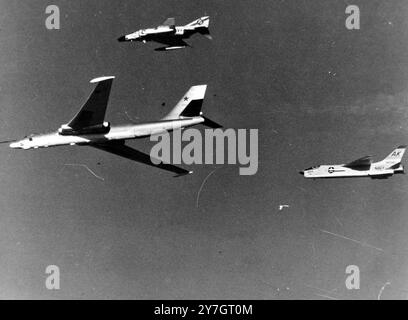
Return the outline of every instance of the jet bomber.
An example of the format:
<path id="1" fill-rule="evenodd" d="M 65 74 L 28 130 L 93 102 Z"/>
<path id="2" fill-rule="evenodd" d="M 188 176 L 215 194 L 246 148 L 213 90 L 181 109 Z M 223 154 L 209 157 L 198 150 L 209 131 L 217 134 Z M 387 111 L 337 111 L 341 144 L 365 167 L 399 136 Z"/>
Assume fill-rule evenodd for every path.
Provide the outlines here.
<path id="1" fill-rule="evenodd" d="M 179 176 L 188 174 L 192 172 L 168 163 L 163 163 L 125 144 L 126 140 L 144 138 L 166 132 L 185 128 L 201 124 L 214 128 L 222 127 L 205 117 L 201 110 L 206 91 L 208 85 L 200 85 L 191 87 L 179 102 L 165 117 L 160 120 L 137 124 L 112 125 L 104 120 L 114 76 L 96 78 L 90 82 L 97 85 L 89 98 L 79 111 L 68 123 L 61 125 L 59 129 L 53 132 L 42 134 L 33 134 L 10 144 L 11 148 L 24 150 L 63 146 L 88 146 L 147 165 L 172 172 Z"/>

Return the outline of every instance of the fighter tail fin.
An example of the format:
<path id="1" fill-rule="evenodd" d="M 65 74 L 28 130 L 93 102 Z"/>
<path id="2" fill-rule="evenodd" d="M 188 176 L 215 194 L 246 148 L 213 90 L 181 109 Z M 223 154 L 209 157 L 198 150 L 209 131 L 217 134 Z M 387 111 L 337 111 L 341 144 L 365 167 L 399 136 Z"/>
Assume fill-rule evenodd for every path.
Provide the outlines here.
<path id="1" fill-rule="evenodd" d="M 200 18 L 196 20 L 195 20 L 185 26 L 194 27 L 192 26 L 199 28 L 197 27 L 207 28 L 208 30 L 209 26 L 209 22 L 210 22 L 209 16 L 204 16 Z"/>
<path id="2" fill-rule="evenodd" d="M 394 150 L 383 160 L 381 162 L 390 167 L 400 163 L 404 155 L 406 148 L 406 146 L 399 146 Z"/>

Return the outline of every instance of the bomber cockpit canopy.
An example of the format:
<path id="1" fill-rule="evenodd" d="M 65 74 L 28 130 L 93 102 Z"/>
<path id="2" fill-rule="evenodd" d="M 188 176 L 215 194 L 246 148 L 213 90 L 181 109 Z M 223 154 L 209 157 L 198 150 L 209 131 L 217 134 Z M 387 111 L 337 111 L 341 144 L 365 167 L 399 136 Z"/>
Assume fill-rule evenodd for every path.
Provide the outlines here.
<path id="1" fill-rule="evenodd" d="M 29 134 L 31 135 L 24 136 L 23 140 L 24 139 L 29 139 L 27 140 L 32 141 L 34 136 L 36 135 L 34 134 Z"/>

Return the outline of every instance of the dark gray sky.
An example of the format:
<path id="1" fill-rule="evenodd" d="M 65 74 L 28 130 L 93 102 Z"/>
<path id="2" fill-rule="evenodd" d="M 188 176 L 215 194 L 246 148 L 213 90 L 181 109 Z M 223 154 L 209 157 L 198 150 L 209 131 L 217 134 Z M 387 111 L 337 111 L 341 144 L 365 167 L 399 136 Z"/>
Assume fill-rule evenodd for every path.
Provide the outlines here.
<path id="1" fill-rule="evenodd" d="M 141 121 L 156 119 L 166 114 L 190 86 L 205 83 L 209 86 L 204 107 L 206 115 L 228 128 L 259 128 L 259 172 L 254 176 L 239 176 L 238 166 L 223 166 L 210 176 L 201 191 L 198 209 L 196 203 L 198 192 L 204 180 L 217 166 L 193 166 L 194 175 L 174 180 L 171 174 L 86 147 L 65 147 L 23 152 L 2 146 L 0 152 L 0 298 L 185 299 L 320 299 L 322 294 L 339 299 L 375 299 L 385 282 L 392 282 L 383 290 L 382 298 L 406 299 L 408 291 L 407 176 L 396 176 L 386 180 L 355 179 L 311 181 L 303 179 L 296 171 L 315 164 L 342 163 L 370 154 L 382 159 L 397 145 L 407 143 L 408 71 L 408 6 L 406 1 L 275 0 L 235 1 L 112 1 L 98 0 L 56 1 L 0 0 L 0 139 L 19 138 L 27 134 L 55 130 L 73 116 L 93 88 L 88 80 L 101 75 L 116 75 L 106 119 L 115 124 L 129 122 L 126 114 Z M 144 27 L 156 26 L 169 17 L 175 17 L 181 25 L 204 15 L 209 15 L 213 42 L 198 36 L 189 41 L 193 48 L 166 53 L 153 51 L 155 44 L 117 43 L 117 37 Z M 350 31 L 344 27 L 347 4 L 358 4 L 361 11 L 361 31 Z M 45 7 L 50 4 L 58 5 L 61 11 L 61 31 L 50 31 L 45 28 Z M 45 267 L 54 264 L 61 268 L 61 291 L 45 290 Z M 345 270 L 348 265 L 358 265 L 361 273 L 361 290 L 351 292 L 345 288 Z M 153 143 L 139 140 L 128 143 L 147 152 Z M 85 164 L 105 180 L 99 180 L 84 168 L 64 164 Z M 278 211 L 279 204 L 290 204 L 290 209 Z M 353 239 L 360 243 L 333 235 L 329 232 Z"/>

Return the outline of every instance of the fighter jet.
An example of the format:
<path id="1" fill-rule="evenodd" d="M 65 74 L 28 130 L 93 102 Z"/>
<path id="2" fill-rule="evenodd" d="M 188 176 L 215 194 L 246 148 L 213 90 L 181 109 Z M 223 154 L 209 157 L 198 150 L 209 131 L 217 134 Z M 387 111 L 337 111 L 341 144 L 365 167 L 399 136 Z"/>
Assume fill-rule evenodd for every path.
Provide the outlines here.
<path id="1" fill-rule="evenodd" d="M 118 38 L 118 42 L 139 41 L 144 43 L 152 41 L 167 45 L 166 47 L 161 47 L 154 50 L 159 51 L 165 51 L 178 49 L 182 49 L 190 45 L 183 40 L 190 38 L 194 33 L 199 33 L 211 40 L 212 38 L 209 32 L 209 16 L 204 16 L 184 26 L 175 26 L 175 18 L 169 18 L 161 25 L 155 28 L 142 29 L 130 34 Z"/>
<path id="2" fill-rule="evenodd" d="M 394 174 L 404 174 L 404 168 L 401 162 L 403 156 L 406 148 L 406 146 L 400 146 L 383 160 L 378 162 L 372 163 L 370 155 L 351 162 L 347 164 L 335 165 L 322 165 L 306 169 L 298 173 L 302 174 L 306 178 L 316 179 L 325 178 L 339 178 L 362 177 L 369 177 L 373 179 L 384 179 L 388 178 Z"/>
<path id="3" fill-rule="evenodd" d="M 104 120 L 114 76 L 96 78 L 90 82 L 96 85 L 93 92 L 77 114 L 67 124 L 63 124 L 57 131 L 44 134 L 33 134 L 10 144 L 11 148 L 25 150 L 69 145 L 74 146 L 88 146 L 114 154 L 125 158 L 172 172 L 179 176 L 193 173 L 186 170 L 170 164 L 161 163 L 157 159 L 153 159 L 148 155 L 134 149 L 125 144 L 125 140 L 149 137 L 149 136 L 201 124 L 214 128 L 220 128 L 221 126 L 205 117 L 201 111 L 207 85 L 192 86 L 176 106 L 172 109 L 170 113 L 159 121 L 139 124 L 130 124 L 118 126 L 112 126 Z M 152 160 L 160 165 L 153 164 Z"/>

